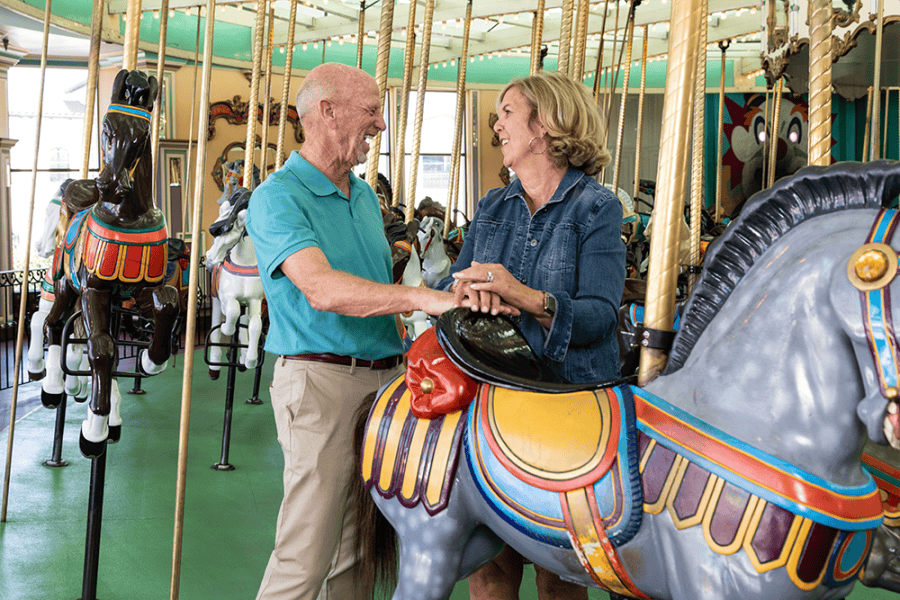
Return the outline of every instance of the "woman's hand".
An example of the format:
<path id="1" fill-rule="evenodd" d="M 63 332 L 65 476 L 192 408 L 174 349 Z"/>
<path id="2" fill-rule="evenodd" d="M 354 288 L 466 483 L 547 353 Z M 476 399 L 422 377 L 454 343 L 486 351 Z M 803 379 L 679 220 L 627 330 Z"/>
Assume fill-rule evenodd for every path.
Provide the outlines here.
<path id="1" fill-rule="evenodd" d="M 530 312 L 529 308 L 532 294 L 541 294 L 522 284 L 508 272 L 502 264 L 481 264 L 473 261 L 470 267 L 454 274 L 456 299 L 458 306 L 467 306 L 474 311 L 489 312 L 494 315 L 502 313 L 504 314 L 517 315 L 523 310 Z M 542 311 L 542 294 L 539 303 Z"/>

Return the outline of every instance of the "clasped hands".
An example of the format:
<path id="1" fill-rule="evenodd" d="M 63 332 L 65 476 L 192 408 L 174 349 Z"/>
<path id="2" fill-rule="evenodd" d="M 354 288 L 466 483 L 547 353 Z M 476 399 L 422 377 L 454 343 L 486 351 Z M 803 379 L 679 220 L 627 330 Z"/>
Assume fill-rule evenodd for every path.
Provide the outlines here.
<path id="1" fill-rule="evenodd" d="M 519 315 L 526 305 L 524 300 L 528 292 L 534 291 L 519 282 L 503 265 L 494 263 L 484 264 L 473 261 L 470 267 L 453 274 L 455 282 L 452 288 L 456 305 L 460 307 L 467 307 L 476 312 L 489 313 L 493 315 L 502 314 L 513 316 Z"/>

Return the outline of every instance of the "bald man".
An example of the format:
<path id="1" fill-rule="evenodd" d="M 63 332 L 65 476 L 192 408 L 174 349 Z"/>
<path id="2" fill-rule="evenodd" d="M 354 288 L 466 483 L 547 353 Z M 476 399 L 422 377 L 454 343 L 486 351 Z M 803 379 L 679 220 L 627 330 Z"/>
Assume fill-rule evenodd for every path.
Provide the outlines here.
<path id="1" fill-rule="evenodd" d="M 385 128 L 376 81 L 362 70 L 339 64 L 323 64 L 309 72 L 295 100 L 306 135 L 301 151 L 295 153 L 252 194 L 246 227 L 255 245 L 271 318 L 265 349 L 279 356 L 270 388 L 278 438 L 284 452 L 284 495 L 277 521 L 275 545 L 257 596 L 258 600 L 316 600 L 321 588 L 327 600 L 360 600 L 371 597 L 371 590 L 360 589 L 354 579 L 356 569 L 354 515 L 347 501 L 350 478 L 356 475 L 353 460 L 353 415 L 367 395 L 403 372 L 401 341 L 392 315 L 419 309 L 435 316 L 454 306 L 453 294 L 391 284 L 392 261 L 375 192 L 350 170 L 365 161 L 371 139 Z"/>

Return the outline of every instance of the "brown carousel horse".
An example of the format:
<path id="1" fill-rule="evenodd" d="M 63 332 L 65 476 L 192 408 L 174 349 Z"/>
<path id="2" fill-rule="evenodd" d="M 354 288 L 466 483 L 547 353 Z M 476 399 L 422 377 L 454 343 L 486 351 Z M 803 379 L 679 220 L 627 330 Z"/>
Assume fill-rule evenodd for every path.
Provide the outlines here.
<path id="1" fill-rule="evenodd" d="M 90 410 L 81 430 L 80 449 L 86 457 L 95 458 L 104 452 L 106 439 L 118 439 L 119 427 L 108 426 L 112 382 L 117 363 L 116 343 L 111 328 L 111 307 L 133 298 L 140 304 L 151 302 L 154 322 L 154 334 L 148 348 L 141 350 L 138 363 L 148 375 L 164 370 L 172 348 L 171 335 L 178 312 L 177 290 L 163 283 L 167 262 L 167 234 L 164 216 L 154 205 L 151 182 L 152 169 L 150 116 L 158 89 L 157 79 L 140 72 L 121 70 L 114 81 L 111 104 L 104 119 L 100 141 L 104 166 L 98 178 L 72 181 L 66 189 L 64 200 L 70 216 L 65 238 L 56 251 L 53 268 L 55 302 L 46 320 L 48 339 L 48 380 L 54 380 L 49 371 L 60 368 L 61 340 L 66 320 L 80 302 L 87 338 L 87 353 L 92 375 Z M 43 405 L 52 408 L 62 402 L 62 394 L 45 388 L 42 394 Z"/>

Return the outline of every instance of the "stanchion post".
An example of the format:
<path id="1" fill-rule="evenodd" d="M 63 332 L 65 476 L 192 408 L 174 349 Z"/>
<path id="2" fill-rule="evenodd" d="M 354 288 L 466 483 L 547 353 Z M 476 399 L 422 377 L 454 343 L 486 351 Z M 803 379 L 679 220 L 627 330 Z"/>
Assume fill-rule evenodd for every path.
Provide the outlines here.
<path id="1" fill-rule="evenodd" d="M 68 466 L 68 462 L 62 459 L 62 451 L 67 399 L 66 395 L 64 394 L 63 400 L 57 408 L 52 454 L 51 458 L 42 462 L 43 466 L 52 467 L 63 467 Z"/>
<path id="2" fill-rule="evenodd" d="M 87 523 L 85 557 L 81 600 L 96 600 L 99 562 L 100 541 L 105 480 L 106 460 L 106 440 L 103 444 L 104 448 L 98 457 L 92 460 L 91 471 Z"/>
<path id="3" fill-rule="evenodd" d="M 229 458 L 230 438 L 233 409 L 234 394 L 238 355 L 239 335 L 240 327 L 238 326 L 232 336 L 228 354 L 228 372 L 226 386 L 226 396 L 221 453 L 220 461 L 212 466 L 212 469 L 220 471 L 230 471 L 236 468 L 228 462 Z"/>

